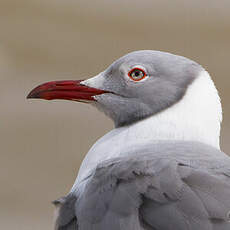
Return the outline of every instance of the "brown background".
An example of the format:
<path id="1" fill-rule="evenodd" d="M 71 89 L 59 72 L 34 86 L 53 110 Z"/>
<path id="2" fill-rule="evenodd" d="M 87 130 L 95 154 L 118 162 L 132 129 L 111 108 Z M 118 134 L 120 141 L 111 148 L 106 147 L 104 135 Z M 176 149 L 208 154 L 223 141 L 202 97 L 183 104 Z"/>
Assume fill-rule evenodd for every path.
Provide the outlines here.
<path id="1" fill-rule="evenodd" d="M 92 0 L 0 0 L 0 176 L 0 229 L 39 230 L 52 229 L 52 218 L 53 208 L 50 202 L 68 192 L 74 181 L 81 161 L 91 145 L 101 136 L 112 128 L 112 123 L 104 115 L 87 105 L 64 101 L 57 101 L 51 102 L 45 101 L 25 100 L 26 94 L 35 86 L 45 81 L 64 79 L 76 79 L 87 78 L 96 74 L 104 69 L 114 60 L 130 51 L 141 49 L 153 49 L 166 51 L 186 56 L 199 62 L 211 73 L 220 93 L 224 110 L 224 120 L 222 132 L 222 149 L 230 153 L 230 145 L 228 135 L 230 131 L 230 105 L 228 100 L 230 95 L 229 81 L 230 55 L 230 0 L 187 1 L 177 0 L 131 0 Z"/>

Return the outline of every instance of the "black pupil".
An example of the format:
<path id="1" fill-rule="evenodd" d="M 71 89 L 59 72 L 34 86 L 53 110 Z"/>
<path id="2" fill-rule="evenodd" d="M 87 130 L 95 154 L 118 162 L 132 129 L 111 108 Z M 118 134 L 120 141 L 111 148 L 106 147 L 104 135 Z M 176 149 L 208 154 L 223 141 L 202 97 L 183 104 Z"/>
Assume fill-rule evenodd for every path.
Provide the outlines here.
<path id="1" fill-rule="evenodd" d="M 139 80 L 142 79 L 145 75 L 144 71 L 137 69 L 133 69 L 130 75 L 131 77 L 137 79 L 135 80 Z"/>
<path id="2" fill-rule="evenodd" d="M 136 70 L 135 73 L 136 78 L 137 77 L 141 74 L 139 70 Z"/>

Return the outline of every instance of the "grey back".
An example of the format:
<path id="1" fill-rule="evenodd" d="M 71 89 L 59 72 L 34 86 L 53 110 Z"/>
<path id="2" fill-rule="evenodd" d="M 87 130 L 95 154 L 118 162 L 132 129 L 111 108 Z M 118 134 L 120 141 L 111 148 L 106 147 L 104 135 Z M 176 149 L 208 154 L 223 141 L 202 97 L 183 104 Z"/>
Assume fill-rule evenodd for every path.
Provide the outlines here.
<path id="1" fill-rule="evenodd" d="M 163 142 L 150 146 L 146 146 L 141 149 L 136 149 L 132 156 L 117 158 L 99 164 L 86 183 L 84 190 L 80 193 L 73 193 L 68 195 L 63 201 L 60 208 L 56 226 L 57 230 L 71 230 L 75 229 L 88 230 L 103 230 L 107 229 L 116 230 L 139 230 L 143 229 L 150 230 L 230 230 L 230 158 L 226 155 L 218 150 L 209 146 L 195 142 Z"/>

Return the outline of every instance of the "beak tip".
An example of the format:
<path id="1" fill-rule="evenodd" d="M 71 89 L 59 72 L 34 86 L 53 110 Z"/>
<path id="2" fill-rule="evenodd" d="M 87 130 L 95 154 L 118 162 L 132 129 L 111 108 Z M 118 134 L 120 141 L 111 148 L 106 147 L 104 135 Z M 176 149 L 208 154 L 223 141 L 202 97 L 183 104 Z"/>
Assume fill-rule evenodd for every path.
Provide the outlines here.
<path id="1" fill-rule="evenodd" d="M 32 95 L 28 94 L 26 97 L 26 99 L 30 99 L 33 98 Z"/>
<path id="2" fill-rule="evenodd" d="M 40 98 L 39 93 L 34 91 L 33 89 L 26 97 L 26 99 L 35 99 Z"/>

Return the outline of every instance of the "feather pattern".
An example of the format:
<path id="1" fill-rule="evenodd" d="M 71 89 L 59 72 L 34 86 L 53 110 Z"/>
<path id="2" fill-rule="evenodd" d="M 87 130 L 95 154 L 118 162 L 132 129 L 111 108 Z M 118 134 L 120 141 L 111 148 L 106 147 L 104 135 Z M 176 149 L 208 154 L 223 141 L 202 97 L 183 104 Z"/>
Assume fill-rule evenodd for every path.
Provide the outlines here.
<path id="1" fill-rule="evenodd" d="M 84 189 L 81 193 L 74 192 L 69 194 L 62 202 L 56 224 L 56 230 L 101 230 L 105 229 L 118 230 L 175 230 L 226 230 L 230 229 L 230 177 L 229 173 L 230 163 L 230 158 L 226 155 L 218 150 L 209 146 L 198 143 L 177 144 L 170 148 L 170 144 L 165 144 L 141 150 L 145 153 L 139 154 L 140 149 L 134 153 L 127 156 L 108 160 L 103 162 L 98 165 L 86 182 Z M 158 149 L 161 155 L 157 154 L 154 149 Z M 213 154 L 214 151 L 220 154 Z M 206 154 L 210 155 L 205 157 Z"/>

